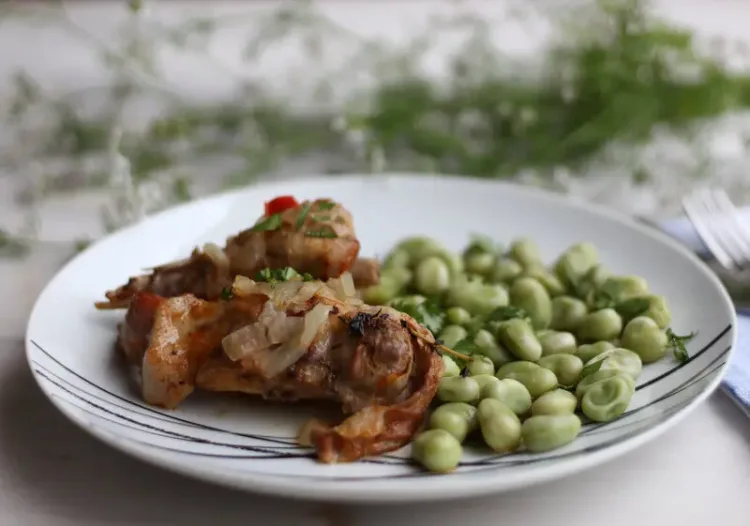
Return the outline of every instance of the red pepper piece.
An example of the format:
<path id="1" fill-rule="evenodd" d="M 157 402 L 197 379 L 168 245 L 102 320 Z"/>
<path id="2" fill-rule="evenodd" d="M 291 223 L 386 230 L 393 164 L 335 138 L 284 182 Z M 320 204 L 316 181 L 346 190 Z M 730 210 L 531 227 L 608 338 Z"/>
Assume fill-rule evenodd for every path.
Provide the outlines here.
<path id="1" fill-rule="evenodd" d="M 288 209 L 300 206 L 296 199 L 292 196 L 286 195 L 288 196 L 279 196 L 265 203 L 265 216 L 267 217 L 274 214 L 280 213 Z"/>

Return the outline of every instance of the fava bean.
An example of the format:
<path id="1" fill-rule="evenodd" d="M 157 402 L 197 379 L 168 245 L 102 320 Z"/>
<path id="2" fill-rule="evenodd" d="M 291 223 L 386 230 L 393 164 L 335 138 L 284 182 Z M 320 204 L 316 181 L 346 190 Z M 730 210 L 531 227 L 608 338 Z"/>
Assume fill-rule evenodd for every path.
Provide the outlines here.
<path id="1" fill-rule="evenodd" d="M 532 278 L 539 282 L 546 290 L 551 298 L 565 294 L 566 290 L 565 286 L 557 276 L 551 273 L 543 267 L 535 266 L 526 269 L 522 274 L 522 276 Z"/>
<path id="2" fill-rule="evenodd" d="M 542 354 L 542 347 L 528 322 L 517 318 L 501 322 L 498 327 L 498 337 L 500 344 L 504 346 L 514 355 L 519 359 L 533 362 L 539 359 Z"/>
<path id="3" fill-rule="evenodd" d="M 427 295 L 437 295 L 447 290 L 450 285 L 450 272 L 448 267 L 442 259 L 433 255 L 421 261 L 416 268 L 414 276 L 415 286 L 418 291 Z"/>
<path id="4" fill-rule="evenodd" d="M 507 289 L 499 284 L 485 284 L 479 279 L 468 279 L 464 277 L 463 279 L 456 279 L 451 285 L 447 292 L 447 302 L 452 306 L 462 307 L 472 315 L 482 315 L 487 314 L 499 307 L 507 306 L 509 301 Z"/>
<path id="5" fill-rule="evenodd" d="M 582 320 L 577 330 L 577 335 L 580 340 L 585 341 L 599 341 L 617 338 L 621 333 L 623 324 L 620 316 L 614 309 L 606 308 L 587 314 Z"/>
<path id="6" fill-rule="evenodd" d="M 484 276 L 488 275 L 492 272 L 495 262 L 496 256 L 490 253 L 474 253 L 464 256 L 464 266 L 467 272 L 477 274 Z"/>
<path id="7" fill-rule="evenodd" d="M 476 334 L 474 340 L 478 353 L 489 358 L 495 367 L 499 367 L 516 359 L 509 351 L 498 343 L 493 335 L 485 329 L 480 329 Z"/>
<path id="8" fill-rule="evenodd" d="M 637 296 L 648 294 L 648 284 L 646 280 L 639 276 L 629 275 L 631 276 L 614 276 L 610 277 L 602 284 L 601 288 L 606 291 L 610 292 L 611 295 L 622 300 Z"/>
<path id="9" fill-rule="evenodd" d="M 468 434 L 477 428 L 476 409 L 474 406 L 464 403 L 447 403 L 437 408 L 432 414 L 430 418 L 429 425 L 431 429 L 442 429 L 448 432 L 456 438 L 459 442 L 463 442 Z"/>
<path id="10" fill-rule="evenodd" d="M 583 242 L 573 245 L 566 250 L 558 259 L 555 265 L 555 271 L 558 277 L 566 287 L 572 288 L 573 282 L 578 282 L 592 267 L 598 263 L 598 254 L 596 248 L 590 243 Z"/>
<path id="11" fill-rule="evenodd" d="M 471 377 L 478 383 L 480 390 L 480 399 L 487 397 L 486 394 L 490 389 L 491 385 L 498 384 L 496 383 L 502 382 L 493 375 L 489 374 L 482 374 Z"/>
<path id="12" fill-rule="evenodd" d="M 468 363 L 467 368 L 468 371 L 471 376 L 484 375 L 494 375 L 495 371 L 494 365 L 491 359 L 485 356 L 474 356 L 472 360 Z"/>
<path id="13" fill-rule="evenodd" d="M 412 443 L 412 456 L 417 462 L 430 471 L 442 473 L 453 471 L 458 465 L 462 456 L 462 447 L 460 442 L 452 435 L 448 432 L 442 429 L 432 429 L 421 433 L 416 437 Z"/>
<path id="14" fill-rule="evenodd" d="M 367 288 L 363 292 L 363 299 L 367 304 L 374 305 L 384 305 L 397 296 L 402 288 L 402 284 L 396 279 L 390 275 L 382 274 L 378 284 Z"/>
<path id="15" fill-rule="evenodd" d="M 462 326 L 467 324 L 471 319 L 471 315 L 464 309 L 460 307 L 452 307 L 446 310 L 446 320 L 449 324 L 460 325 Z"/>
<path id="16" fill-rule="evenodd" d="M 513 259 L 509 258 L 500 258 L 495 264 L 491 274 L 492 281 L 497 282 L 509 282 L 520 276 L 523 271 L 522 265 Z"/>
<path id="17" fill-rule="evenodd" d="M 509 248 L 509 256 L 524 267 L 532 266 L 532 265 L 541 263 L 541 257 L 539 248 L 531 239 L 521 238 L 512 242 Z"/>
<path id="18" fill-rule="evenodd" d="M 554 373 L 550 370 L 528 361 L 519 361 L 506 364 L 497 371 L 496 376 L 502 380 L 508 378 L 516 380 L 523 384 L 533 398 L 537 398 L 543 393 L 555 388 L 558 384 L 558 380 Z"/>
<path id="19" fill-rule="evenodd" d="M 544 356 L 563 353 L 568 354 L 574 354 L 577 348 L 575 336 L 569 332 L 545 331 L 546 332 L 537 334 L 537 337 L 542 347 L 542 355 Z"/>
<path id="20" fill-rule="evenodd" d="M 585 363 L 597 356 L 608 350 L 615 348 L 613 344 L 607 341 L 600 341 L 595 343 L 580 345 L 575 354 Z"/>
<path id="21" fill-rule="evenodd" d="M 621 348 L 615 348 L 607 351 L 593 358 L 586 363 L 581 374 L 585 377 L 598 370 L 616 370 L 627 374 L 636 380 L 642 371 L 642 362 L 638 354 L 627 349 Z"/>
<path id="22" fill-rule="evenodd" d="M 671 324 L 671 314 L 669 310 L 664 296 L 652 295 L 646 295 L 644 296 L 635 296 L 622 303 L 618 308 L 622 315 L 626 324 L 634 318 L 638 316 L 645 316 L 654 320 L 660 329 L 665 329 Z M 639 309 L 635 314 L 621 311 L 622 307 L 626 309 L 630 304 Z M 646 308 L 642 309 L 645 304 Z"/>
<path id="23" fill-rule="evenodd" d="M 531 407 L 531 413 L 533 416 L 542 415 L 568 414 L 574 413 L 578 403 L 576 396 L 568 391 L 563 389 L 556 389 L 543 394 L 534 401 Z"/>
<path id="24" fill-rule="evenodd" d="M 381 266 L 381 271 L 385 272 L 395 268 L 408 268 L 412 259 L 408 251 L 399 249 L 395 249 L 388 254 Z"/>
<path id="25" fill-rule="evenodd" d="M 468 333 L 466 329 L 458 325 L 449 325 L 444 327 L 439 336 L 439 338 L 447 347 L 452 348 L 457 343 L 461 341 L 467 337 Z"/>
<path id="26" fill-rule="evenodd" d="M 630 321 L 626 326 L 622 335 L 621 342 L 621 346 L 636 353 L 641 359 L 643 363 L 651 363 L 660 359 L 665 355 L 667 348 L 668 338 L 655 321 L 649 317 L 643 316 L 639 316 Z"/>
<path id="27" fill-rule="evenodd" d="M 574 331 L 579 325 L 588 312 L 588 309 L 585 302 L 579 299 L 569 296 L 559 296 L 552 299 L 552 316 L 550 324 L 550 328 L 561 331 Z"/>
<path id="28" fill-rule="evenodd" d="M 545 329 L 549 324 L 552 317 L 552 305 L 550 296 L 546 289 L 535 279 L 527 277 L 523 277 L 516 280 L 512 285 L 510 289 L 510 301 L 513 306 L 521 308 L 527 312 L 535 329 Z"/>
<path id="29" fill-rule="evenodd" d="M 523 423 L 522 428 L 523 443 L 528 451 L 535 452 L 541 452 L 559 448 L 572 442 L 579 434 L 581 427 L 581 420 L 574 414 L 557 414 L 555 415 L 542 415 L 532 416 Z"/>
<path id="30" fill-rule="evenodd" d="M 520 416 L 527 414 L 532 405 L 531 395 L 525 385 L 515 379 L 509 378 L 505 378 L 494 383 L 488 382 L 481 393 L 481 399 L 491 398 L 501 402 L 511 409 L 514 413 Z"/>
<path id="31" fill-rule="evenodd" d="M 568 387 L 573 386 L 579 381 L 583 367 L 583 363 L 580 358 L 572 354 L 555 354 L 543 357 L 537 362 L 539 366 L 551 370 L 555 375 L 560 385 Z"/>
<path id="32" fill-rule="evenodd" d="M 449 356 L 444 354 L 441 358 L 443 362 L 443 377 L 456 376 L 460 375 L 460 369 L 457 363 Z"/>
<path id="33" fill-rule="evenodd" d="M 504 453 L 514 451 L 521 442 L 521 422 L 515 413 L 503 403 L 490 397 L 481 401 L 477 409 L 477 418 L 482 435 L 486 444 L 494 451 Z"/>
<path id="34" fill-rule="evenodd" d="M 448 377 L 443 377 L 440 381 L 437 393 L 438 399 L 444 402 L 462 402 L 472 404 L 478 401 L 480 392 L 479 385 L 473 377 L 452 376 Z"/>
<path id="35" fill-rule="evenodd" d="M 605 422 L 610 421 L 620 416 L 627 408 L 633 395 L 633 391 L 632 387 L 623 376 L 614 376 L 598 382 L 587 389 L 581 401 L 581 409 L 585 416 L 592 420 L 600 422 Z"/>
<path id="36" fill-rule="evenodd" d="M 633 390 L 635 389 L 635 381 L 628 375 L 620 371 L 610 369 L 605 371 L 599 370 L 581 379 L 576 388 L 576 397 L 580 400 L 584 397 L 586 393 L 592 386 L 601 381 L 614 377 L 621 377 L 626 380 Z"/>

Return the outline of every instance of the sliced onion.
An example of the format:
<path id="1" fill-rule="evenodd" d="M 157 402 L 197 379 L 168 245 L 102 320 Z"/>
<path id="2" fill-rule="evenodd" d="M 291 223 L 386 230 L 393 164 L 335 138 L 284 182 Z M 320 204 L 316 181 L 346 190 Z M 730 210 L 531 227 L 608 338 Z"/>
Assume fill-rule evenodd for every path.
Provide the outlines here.
<path id="1" fill-rule="evenodd" d="M 224 268 L 229 268 L 229 262 L 228 258 L 223 249 L 222 249 L 217 245 L 213 243 L 206 243 L 203 247 L 203 252 L 218 266 Z"/>
<path id="2" fill-rule="evenodd" d="M 327 284 L 334 292 L 337 299 L 344 301 L 355 296 L 356 290 L 352 275 L 348 272 L 344 272 L 337 278 L 332 278 L 328 280 Z"/>
<path id="3" fill-rule="evenodd" d="M 239 275 L 235 277 L 232 288 L 232 292 L 239 297 L 247 297 L 256 294 L 266 295 L 270 297 L 273 289 L 268 283 L 256 282 L 245 276 Z"/>
<path id="4" fill-rule="evenodd" d="M 222 345 L 226 354 L 231 360 L 236 361 L 244 358 L 249 355 L 268 348 L 271 344 L 268 340 L 265 329 L 261 324 L 255 323 L 246 326 L 225 336 L 222 341 Z"/>
<path id="5" fill-rule="evenodd" d="M 329 314 L 332 309 L 332 306 L 319 303 L 304 316 L 304 328 L 299 341 L 304 348 L 308 348 L 313 342 L 320 331 L 327 323 Z"/>

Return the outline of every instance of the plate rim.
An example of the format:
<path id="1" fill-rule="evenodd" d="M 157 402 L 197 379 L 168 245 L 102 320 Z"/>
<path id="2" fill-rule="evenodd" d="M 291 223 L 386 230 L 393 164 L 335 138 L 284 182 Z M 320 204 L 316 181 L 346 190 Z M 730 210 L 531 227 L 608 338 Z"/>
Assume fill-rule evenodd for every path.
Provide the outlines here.
<path id="1" fill-rule="evenodd" d="M 618 211 L 568 195 L 506 181 L 446 174 L 442 175 L 402 172 L 389 172 L 382 174 L 355 173 L 336 175 L 316 174 L 278 181 L 266 181 L 217 193 L 174 206 L 145 217 L 138 222 L 104 236 L 60 267 L 38 295 L 29 316 L 24 339 L 26 359 L 35 381 L 48 400 L 75 425 L 115 449 L 146 463 L 199 480 L 256 493 L 304 500 L 348 502 L 422 502 L 439 499 L 453 499 L 504 492 L 547 482 L 577 473 L 612 460 L 634 450 L 670 429 L 688 415 L 718 388 L 726 372 L 737 342 L 737 319 L 733 304 L 725 287 L 704 261 L 677 240 L 659 229 L 645 225 Z M 49 393 L 32 364 L 32 330 L 49 291 L 65 271 L 76 264 L 87 253 L 106 243 L 114 243 L 149 223 L 206 203 L 220 201 L 251 191 L 292 188 L 301 182 L 312 184 L 340 181 L 369 183 L 420 179 L 435 178 L 442 184 L 478 184 L 527 195 L 531 198 L 545 200 L 607 218 L 658 241 L 692 262 L 719 292 L 726 311 L 729 315 L 730 348 L 725 361 L 712 381 L 686 405 L 664 421 L 618 443 L 603 449 L 557 465 L 553 464 L 543 472 L 521 478 L 512 484 L 494 486 L 482 478 L 475 482 L 466 479 L 461 485 L 445 484 L 428 493 L 419 491 L 402 491 L 385 488 L 374 491 L 366 487 L 372 480 L 302 479 L 274 475 L 252 474 L 239 478 L 232 472 L 223 473 L 196 468 L 148 454 L 147 449 L 133 446 L 130 442 L 120 440 L 94 426 L 90 426 Z"/>

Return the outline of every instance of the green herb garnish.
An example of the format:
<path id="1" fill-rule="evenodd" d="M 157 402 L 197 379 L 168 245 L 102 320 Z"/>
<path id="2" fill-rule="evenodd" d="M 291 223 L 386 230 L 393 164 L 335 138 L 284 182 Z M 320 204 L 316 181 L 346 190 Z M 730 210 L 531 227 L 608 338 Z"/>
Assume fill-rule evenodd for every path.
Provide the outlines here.
<path id="1" fill-rule="evenodd" d="M 273 214 L 265 218 L 250 229 L 252 231 L 258 232 L 259 231 L 272 231 L 276 230 L 281 226 L 282 222 L 281 214 Z"/>
<path id="2" fill-rule="evenodd" d="M 591 363 L 587 365 L 582 369 L 580 374 L 580 378 L 583 378 L 600 370 L 603 364 L 604 358 L 595 362 Z"/>
<path id="3" fill-rule="evenodd" d="M 674 333 L 671 328 L 667 328 L 666 333 L 668 340 L 667 348 L 672 350 L 675 358 L 682 363 L 686 363 L 690 358 L 686 346 L 686 344 L 694 338 L 697 333 L 696 332 L 692 332 L 686 335 L 681 336 Z"/>
<path id="4" fill-rule="evenodd" d="M 255 282 L 265 282 L 272 284 L 294 280 L 310 281 L 314 278 L 308 273 L 300 273 L 291 267 L 285 267 L 277 269 L 265 268 L 258 272 L 255 278 Z"/>
<path id="5" fill-rule="evenodd" d="M 503 306 L 505 307 L 500 307 L 492 311 L 485 319 L 486 322 L 495 321 L 505 321 L 516 318 L 525 319 L 529 317 L 528 313 L 524 309 L 511 306 Z"/>
<path id="6" fill-rule="evenodd" d="M 421 303 L 417 304 L 412 301 L 401 299 L 397 299 L 390 304 L 391 307 L 410 316 L 419 323 L 429 330 L 433 335 L 437 335 L 443 327 L 445 314 L 437 303 L 428 299 Z"/>
<path id="7" fill-rule="evenodd" d="M 307 202 L 302 205 L 296 224 L 297 230 L 301 229 L 310 210 L 312 206 L 312 202 Z"/>
<path id="8" fill-rule="evenodd" d="M 336 204 L 334 202 L 328 201 L 322 201 L 318 202 L 318 208 L 321 210 L 325 211 L 330 210 L 334 208 Z"/>
<path id="9" fill-rule="evenodd" d="M 322 228 L 324 229 L 305 231 L 305 235 L 309 237 L 323 238 L 327 238 L 329 239 L 338 237 L 336 233 L 333 229 L 329 228 Z"/>
<path id="10" fill-rule="evenodd" d="M 228 301 L 233 298 L 233 293 L 231 287 L 224 287 L 221 292 L 220 296 L 223 301 Z"/>

